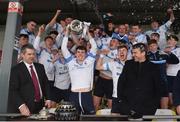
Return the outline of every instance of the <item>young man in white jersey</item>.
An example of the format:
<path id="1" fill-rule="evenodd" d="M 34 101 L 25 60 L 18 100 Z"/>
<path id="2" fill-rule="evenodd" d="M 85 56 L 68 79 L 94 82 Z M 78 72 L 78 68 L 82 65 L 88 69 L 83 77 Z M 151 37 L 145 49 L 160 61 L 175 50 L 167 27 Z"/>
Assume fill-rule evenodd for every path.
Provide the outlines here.
<path id="1" fill-rule="evenodd" d="M 78 46 L 76 49 L 75 55 L 72 55 L 69 51 L 67 47 L 69 33 L 69 27 L 67 27 L 65 37 L 63 38 L 62 47 L 61 46 L 62 52 L 67 62 L 68 67 L 69 69 L 69 73 L 71 81 L 71 91 L 70 95 L 69 100 L 70 101 L 74 103 L 79 113 L 84 114 L 95 114 L 95 112 L 93 104 L 92 95 L 91 91 L 93 86 L 94 64 L 96 59 L 96 53 L 97 47 L 96 43 L 92 37 L 91 36 L 89 32 L 88 33 L 89 41 L 91 45 L 91 48 L 89 52 L 87 53 L 86 47 L 82 46 Z"/>
<path id="2" fill-rule="evenodd" d="M 33 45 L 36 50 L 37 56 L 37 58 L 38 62 L 44 65 L 45 71 L 48 78 L 49 83 L 50 85 L 50 89 L 52 94 L 52 98 L 56 97 L 55 96 L 53 93 L 54 85 L 54 67 L 53 63 L 57 60 L 58 57 L 54 56 L 52 52 L 52 51 L 54 48 L 58 49 L 56 48 L 58 47 L 54 46 L 54 41 L 52 37 L 50 36 L 46 36 L 44 39 L 44 46 L 41 46 L 40 43 L 41 35 L 42 35 L 44 31 L 44 27 L 43 25 L 39 27 L 38 35 L 37 36 L 34 42 L 34 45 Z"/>
<path id="3" fill-rule="evenodd" d="M 118 79 L 121 74 L 123 68 L 126 60 L 127 60 L 128 50 L 127 46 L 125 45 L 120 45 L 118 48 L 118 54 L 117 59 L 113 60 L 110 62 L 103 63 L 103 59 L 104 55 L 101 54 L 96 66 L 96 69 L 99 70 L 110 70 L 112 72 L 113 80 L 113 91 L 112 98 L 113 96 L 112 101 L 112 108 L 111 110 L 112 114 L 118 114 L 120 113 L 118 108 L 119 108 L 117 94 L 117 87 Z"/>
<path id="4" fill-rule="evenodd" d="M 26 26 L 26 28 L 21 29 L 20 34 L 27 34 L 29 38 L 28 37 L 29 41 L 28 43 L 33 44 L 35 40 L 36 35 L 35 37 L 36 22 L 32 20 L 28 22 Z"/>
<path id="5" fill-rule="evenodd" d="M 107 104 L 108 108 L 112 108 L 112 100 L 113 86 L 112 73 L 110 71 L 106 71 L 102 70 L 99 72 L 99 76 L 96 82 L 95 81 L 95 86 L 93 94 L 94 96 L 93 95 L 93 100 L 96 112 L 100 107 L 101 101 L 104 96 L 107 100 Z M 110 61 L 115 59 L 117 56 L 117 47 L 119 46 L 120 40 L 117 39 L 119 38 L 112 37 L 112 38 L 108 47 L 103 49 L 99 51 L 102 54 L 104 54 L 103 63 L 107 62 L 111 62 Z"/>
<path id="6" fill-rule="evenodd" d="M 172 93 L 174 78 L 175 80 L 178 70 L 180 70 L 180 63 L 176 64 L 169 64 L 167 67 L 167 72 L 168 88 L 170 103 L 170 107 L 173 103 L 172 98 Z M 169 48 L 171 52 L 171 53 L 175 54 L 178 58 L 180 61 L 180 49 L 177 45 L 178 41 L 179 40 L 177 36 L 173 35 L 169 35 L 171 36 L 168 36 L 167 41 L 167 47 L 165 48 Z"/>
<path id="7" fill-rule="evenodd" d="M 63 32 L 65 29 L 66 25 L 70 24 L 73 19 L 70 17 L 68 17 L 64 20 L 60 20 L 59 22 L 57 21 L 60 14 L 61 14 L 61 10 L 57 10 L 56 13 L 49 23 L 47 24 L 45 29 L 47 33 L 48 32 L 52 30 L 54 30 L 58 32 L 59 33 L 63 33 Z"/>
<path id="8" fill-rule="evenodd" d="M 54 87 L 53 92 L 54 96 L 55 96 L 53 100 L 57 103 L 58 103 L 62 100 L 67 101 L 69 101 L 69 95 L 70 79 L 67 65 L 66 61 L 63 56 L 61 50 L 61 49 L 57 50 L 54 50 L 59 52 L 55 52 L 54 55 L 58 55 L 59 59 L 58 57 L 57 60 L 54 61 L 54 65 L 55 77 Z"/>
<path id="9" fill-rule="evenodd" d="M 170 18 L 169 19 L 166 23 L 160 26 L 158 22 L 159 21 L 153 20 L 151 23 L 151 30 L 146 31 L 145 34 L 149 36 L 149 38 L 151 34 L 154 33 L 158 33 L 160 36 L 158 44 L 160 49 L 163 49 L 164 48 L 166 44 L 166 40 L 167 32 L 170 28 L 171 24 L 173 23 L 175 19 L 173 11 L 174 10 L 170 8 L 167 10 L 167 14 L 168 13 Z"/>
<path id="10" fill-rule="evenodd" d="M 135 41 L 136 39 L 137 43 L 142 43 L 147 44 L 147 39 L 145 34 L 143 34 L 142 29 L 142 27 L 140 25 L 136 24 L 134 24 L 133 26 L 132 24 L 131 31 L 135 36 Z"/>

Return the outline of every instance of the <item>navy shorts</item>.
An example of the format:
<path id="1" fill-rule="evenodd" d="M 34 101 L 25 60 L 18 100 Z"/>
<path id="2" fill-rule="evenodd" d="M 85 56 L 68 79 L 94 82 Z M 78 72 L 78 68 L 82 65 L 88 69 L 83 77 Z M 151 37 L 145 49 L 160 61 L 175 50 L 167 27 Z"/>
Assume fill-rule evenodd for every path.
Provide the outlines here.
<path id="1" fill-rule="evenodd" d="M 70 94 L 69 101 L 73 103 L 74 103 L 75 106 L 78 111 L 80 115 L 81 113 L 85 115 L 86 114 L 95 114 L 95 109 L 93 103 L 92 92 L 71 92 Z"/>
<path id="2" fill-rule="evenodd" d="M 177 76 L 167 76 L 167 82 L 168 80 L 167 84 L 168 92 L 171 93 L 172 93 L 173 89 L 173 84 L 176 77 Z"/>
<path id="3" fill-rule="evenodd" d="M 113 87 L 113 80 L 108 80 L 101 77 L 99 77 L 95 85 L 94 94 L 96 96 L 101 97 L 105 96 L 107 99 L 112 99 Z"/>
<path id="4" fill-rule="evenodd" d="M 58 103 L 62 100 L 67 101 L 69 101 L 70 90 L 69 89 L 63 90 L 56 87 L 54 87 L 52 92 L 53 92 L 52 100 L 56 102 L 57 103 Z"/>

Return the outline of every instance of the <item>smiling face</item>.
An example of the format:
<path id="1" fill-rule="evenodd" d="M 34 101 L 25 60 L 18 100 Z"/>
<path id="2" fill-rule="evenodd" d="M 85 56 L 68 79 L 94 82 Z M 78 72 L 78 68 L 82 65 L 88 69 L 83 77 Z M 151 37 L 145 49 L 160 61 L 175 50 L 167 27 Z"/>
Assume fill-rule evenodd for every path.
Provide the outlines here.
<path id="1" fill-rule="evenodd" d="M 36 23 L 33 21 L 31 21 L 27 23 L 27 27 L 30 32 L 34 32 L 36 27 Z"/>
<path id="2" fill-rule="evenodd" d="M 71 23 L 73 19 L 71 17 L 67 17 L 65 20 L 66 25 L 70 24 Z"/>
<path id="3" fill-rule="evenodd" d="M 154 30 L 158 29 L 159 25 L 157 21 L 155 21 L 151 23 L 151 28 Z"/>
<path id="4" fill-rule="evenodd" d="M 54 43 L 53 39 L 51 38 L 53 37 L 49 38 L 51 37 L 45 39 L 45 44 L 48 49 L 51 49 Z"/>
<path id="5" fill-rule="evenodd" d="M 119 45 L 119 41 L 116 39 L 112 39 L 110 42 L 110 47 L 114 49 L 118 47 Z"/>
<path id="6" fill-rule="evenodd" d="M 21 47 L 27 44 L 28 44 L 29 39 L 28 41 L 28 35 L 27 37 L 23 36 L 22 35 L 19 39 L 19 46 Z"/>
<path id="7" fill-rule="evenodd" d="M 77 49 L 75 55 L 77 59 L 77 61 L 80 61 L 81 62 L 85 60 L 86 55 L 86 51 L 84 50 Z"/>
<path id="8" fill-rule="evenodd" d="M 128 52 L 127 48 L 123 47 L 121 48 L 119 48 L 118 51 L 118 59 L 121 61 L 126 61 L 127 60 L 127 56 Z"/>
<path id="9" fill-rule="evenodd" d="M 174 38 L 170 37 L 169 39 L 168 37 L 167 44 L 169 47 L 175 47 L 177 44 L 177 42 Z"/>
<path id="10" fill-rule="evenodd" d="M 141 27 L 140 29 L 139 25 L 133 25 L 131 29 L 132 33 L 136 34 L 141 32 Z"/>
<path id="11" fill-rule="evenodd" d="M 134 59 L 136 62 L 140 62 L 145 59 L 145 52 L 143 52 L 138 48 L 136 48 L 132 50 L 132 55 Z"/>
<path id="12" fill-rule="evenodd" d="M 153 43 L 149 45 L 149 51 L 154 52 L 156 52 L 158 50 L 158 46 L 157 43 Z"/>
<path id="13" fill-rule="evenodd" d="M 24 50 L 24 53 L 23 51 L 21 55 L 23 59 L 23 61 L 24 61 L 29 64 L 32 64 L 35 60 L 35 50 L 33 49 L 28 49 L 28 48 Z"/>
<path id="14" fill-rule="evenodd" d="M 126 33 L 126 29 L 125 25 L 119 25 L 118 30 L 119 30 L 119 34 L 122 35 L 124 35 Z"/>
<path id="15" fill-rule="evenodd" d="M 155 39 L 153 40 L 159 41 L 159 35 L 157 34 L 152 33 L 150 36 L 150 39 Z"/>

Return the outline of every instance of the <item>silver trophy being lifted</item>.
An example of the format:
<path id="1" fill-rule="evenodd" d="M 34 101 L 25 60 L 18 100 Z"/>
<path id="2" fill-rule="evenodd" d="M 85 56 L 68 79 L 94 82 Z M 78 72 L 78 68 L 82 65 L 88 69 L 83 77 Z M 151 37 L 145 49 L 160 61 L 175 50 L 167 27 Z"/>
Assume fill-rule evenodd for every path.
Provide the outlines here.
<path id="1" fill-rule="evenodd" d="M 70 23 L 69 27 L 71 34 L 71 36 L 77 36 L 75 37 L 79 39 L 80 38 L 85 38 L 86 39 L 87 38 L 86 34 L 87 36 L 86 32 L 87 34 L 88 28 L 89 27 L 91 23 L 87 22 L 82 22 L 79 20 L 76 19 L 74 20 Z"/>

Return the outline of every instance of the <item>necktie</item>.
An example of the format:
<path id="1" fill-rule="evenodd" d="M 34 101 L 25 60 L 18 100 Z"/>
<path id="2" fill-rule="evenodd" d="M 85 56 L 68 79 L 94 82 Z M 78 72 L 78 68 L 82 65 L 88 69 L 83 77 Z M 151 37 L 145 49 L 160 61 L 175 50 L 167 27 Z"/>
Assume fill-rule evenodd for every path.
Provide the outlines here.
<path id="1" fill-rule="evenodd" d="M 33 69 L 33 66 L 32 65 L 30 66 L 31 70 L 31 75 L 33 82 L 35 93 L 35 99 L 38 103 L 40 100 L 40 91 L 39 87 L 38 80 L 35 73 Z"/>

